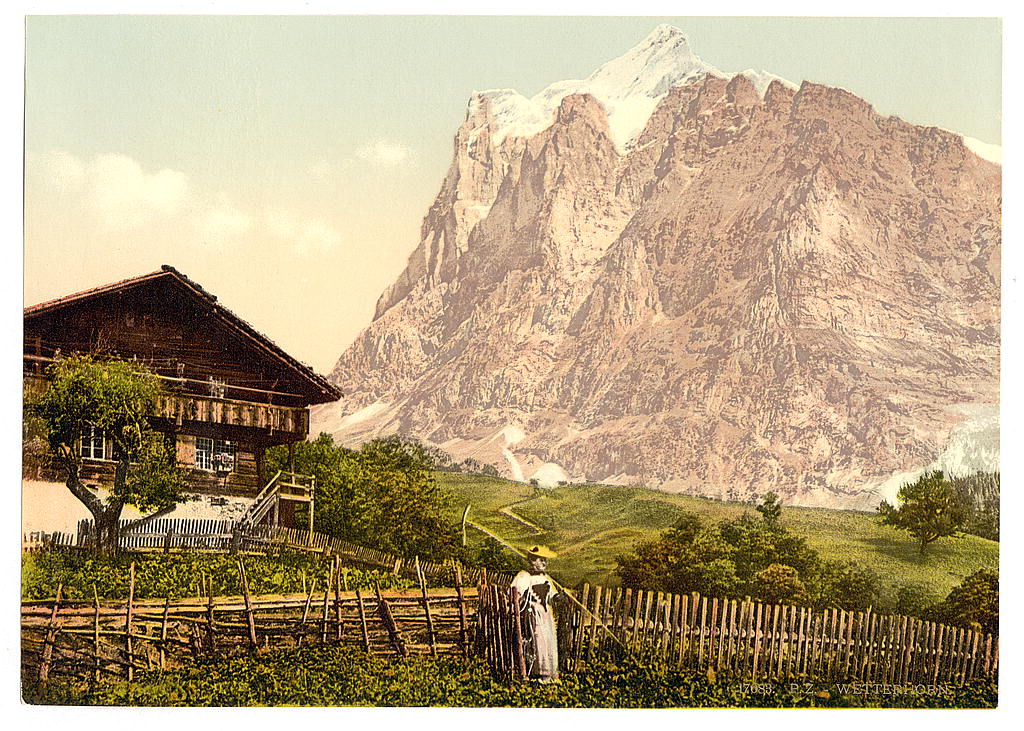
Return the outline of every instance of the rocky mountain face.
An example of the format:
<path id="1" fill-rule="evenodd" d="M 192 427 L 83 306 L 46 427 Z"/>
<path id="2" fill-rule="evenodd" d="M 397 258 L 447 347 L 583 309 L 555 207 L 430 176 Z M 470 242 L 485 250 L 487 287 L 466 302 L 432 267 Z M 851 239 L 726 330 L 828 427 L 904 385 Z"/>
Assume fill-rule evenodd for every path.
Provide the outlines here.
<path id="1" fill-rule="evenodd" d="M 774 489 L 788 504 L 873 507 L 885 483 L 936 462 L 965 418 L 965 407 L 998 403 L 1001 168 L 969 151 L 960 135 L 877 115 L 868 103 L 844 90 L 806 82 L 797 88 L 767 74 L 723 74 L 700 63 L 683 44 L 674 65 L 665 47 L 680 48 L 678 31 L 661 29 L 631 52 L 640 68 L 614 70 L 640 87 L 643 104 L 632 105 L 620 94 L 607 109 L 653 108 L 638 134 L 623 140 L 623 113 L 611 122 L 599 96 L 581 92 L 602 70 L 583 82 L 563 82 L 538 95 L 554 112 L 540 131 L 508 122 L 511 91 L 476 93 L 455 139 L 455 156 L 404 273 L 380 298 L 374 321 L 343 354 L 330 376 L 346 397 L 315 412 L 313 428 L 332 432 L 344 444 L 397 432 L 441 446 L 457 458 L 474 457 L 517 479 L 600 481 L 739 499 Z M 656 56 L 656 79 L 643 76 Z"/>

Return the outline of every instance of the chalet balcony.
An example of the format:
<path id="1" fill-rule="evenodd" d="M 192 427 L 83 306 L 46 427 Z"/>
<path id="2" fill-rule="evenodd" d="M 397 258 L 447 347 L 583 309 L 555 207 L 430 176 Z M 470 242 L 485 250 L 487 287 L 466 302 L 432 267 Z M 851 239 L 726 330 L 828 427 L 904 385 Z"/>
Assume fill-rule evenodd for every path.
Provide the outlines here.
<path id="1" fill-rule="evenodd" d="M 309 413 L 306 407 L 273 404 L 234 397 L 237 390 L 240 395 L 253 395 L 270 399 L 276 396 L 283 398 L 290 394 L 275 394 L 257 389 L 220 384 L 215 389 L 217 395 L 195 393 L 188 387 L 197 384 L 205 386 L 202 382 L 159 376 L 168 390 L 158 401 L 155 417 L 185 431 L 251 442 L 255 436 L 257 442 L 272 444 L 303 440 L 309 432 Z M 46 388 L 46 378 L 25 368 L 24 381 L 26 394 L 40 394 Z"/>
<path id="2" fill-rule="evenodd" d="M 309 432 L 309 414 L 305 408 L 284 406 L 183 393 L 168 393 L 158 399 L 157 416 L 168 420 L 180 427 L 190 422 L 195 423 L 264 430 L 268 435 L 287 434 L 302 438 Z"/>

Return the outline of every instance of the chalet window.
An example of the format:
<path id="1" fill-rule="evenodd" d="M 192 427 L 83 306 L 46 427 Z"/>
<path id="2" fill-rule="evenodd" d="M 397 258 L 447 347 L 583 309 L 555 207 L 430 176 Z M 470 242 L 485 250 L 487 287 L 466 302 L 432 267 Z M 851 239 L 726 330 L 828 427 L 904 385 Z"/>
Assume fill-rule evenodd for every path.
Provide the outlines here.
<path id="1" fill-rule="evenodd" d="M 233 442 L 200 437 L 196 439 L 195 460 L 195 467 L 198 469 L 228 473 L 234 471 L 236 448 Z"/>
<path id="2" fill-rule="evenodd" d="M 104 433 L 100 430 L 90 426 L 87 431 L 82 435 L 80 443 L 80 455 L 83 459 L 98 460 L 107 460 L 111 459 L 111 445 L 109 441 L 105 439 Z"/>

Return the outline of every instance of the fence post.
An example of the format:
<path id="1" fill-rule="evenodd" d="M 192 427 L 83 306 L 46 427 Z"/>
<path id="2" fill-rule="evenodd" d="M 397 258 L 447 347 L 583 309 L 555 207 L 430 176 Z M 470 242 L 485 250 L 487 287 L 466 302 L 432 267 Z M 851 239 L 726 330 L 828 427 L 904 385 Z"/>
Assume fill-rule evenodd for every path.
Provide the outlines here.
<path id="1" fill-rule="evenodd" d="M 100 678 L 100 608 L 97 588 L 95 583 L 93 583 L 94 603 L 94 653 L 95 657 L 94 666 L 94 679 L 99 682 Z"/>
<path id="2" fill-rule="evenodd" d="M 340 641 L 343 634 L 343 626 L 341 610 L 340 584 L 341 576 L 340 557 L 335 558 L 336 565 L 334 573 L 334 601 L 336 629 L 336 640 Z"/>
<path id="3" fill-rule="evenodd" d="M 389 606 L 386 601 L 382 596 L 378 584 L 375 588 L 378 605 L 378 610 L 385 625 L 394 648 L 397 654 L 402 657 L 408 657 L 408 651 L 400 634 Z"/>
<path id="4" fill-rule="evenodd" d="M 240 558 L 237 563 L 240 578 L 242 586 L 245 609 L 246 619 L 248 630 L 250 649 L 255 652 L 258 648 L 258 642 L 256 634 L 255 621 L 252 607 L 244 564 Z"/>
<path id="5" fill-rule="evenodd" d="M 463 593 L 462 578 L 460 567 L 456 563 L 455 568 L 455 578 L 457 598 L 457 602 L 459 614 L 460 636 L 460 647 L 463 658 L 468 656 L 468 648 L 467 627 L 465 605 L 465 601 Z"/>
<path id="6" fill-rule="evenodd" d="M 214 620 L 214 604 L 212 586 L 212 576 L 211 574 L 207 588 L 207 625 L 209 646 L 211 655 L 216 654 L 216 646 Z"/>
<path id="7" fill-rule="evenodd" d="M 132 629 L 134 595 L 135 583 L 135 563 L 133 560 L 130 566 L 130 579 L 129 594 L 126 611 L 125 645 L 128 665 L 127 666 L 127 679 L 131 682 L 134 678 L 134 657 L 132 637 L 131 633 Z"/>
<path id="8" fill-rule="evenodd" d="M 59 630 L 57 623 L 57 619 L 62 590 L 62 585 L 58 584 L 54 602 L 43 645 L 41 660 L 38 672 L 38 678 L 40 685 L 45 686 L 49 677 L 49 673 L 56 636 Z"/>
<path id="9" fill-rule="evenodd" d="M 509 610 L 512 615 L 513 625 L 513 651 L 515 674 L 516 679 L 521 680 L 526 680 L 527 676 L 527 672 L 524 653 L 521 619 L 519 608 L 519 592 L 514 586 L 509 588 Z"/>
<path id="10" fill-rule="evenodd" d="M 432 657 L 437 657 L 437 652 L 433 622 L 430 612 L 427 590 L 424 574 L 417 564 L 417 574 L 422 596 L 422 603 L 425 615 L 431 654 Z"/>
<path id="11" fill-rule="evenodd" d="M 164 605 L 161 625 L 160 638 L 159 662 L 161 671 L 165 670 L 166 650 L 167 628 L 170 601 L 170 597 L 166 596 Z"/>
<path id="12" fill-rule="evenodd" d="M 360 589 L 357 587 L 355 591 L 359 616 L 360 620 L 364 650 L 370 655 L 370 647 L 367 623 L 362 595 Z"/>

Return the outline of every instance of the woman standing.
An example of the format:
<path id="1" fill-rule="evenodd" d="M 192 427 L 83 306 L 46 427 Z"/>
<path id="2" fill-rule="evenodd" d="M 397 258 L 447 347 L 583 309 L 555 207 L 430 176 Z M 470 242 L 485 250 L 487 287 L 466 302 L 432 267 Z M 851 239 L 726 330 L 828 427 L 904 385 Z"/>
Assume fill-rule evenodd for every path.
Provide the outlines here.
<path id="1" fill-rule="evenodd" d="M 519 572 L 511 584 L 518 591 L 525 661 L 528 677 L 543 682 L 552 682 L 558 680 L 558 654 L 556 630 L 550 602 L 558 592 L 553 581 L 546 573 L 548 560 L 557 555 L 545 546 L 537 545 L 528 550 L 529 569 Z"/>

